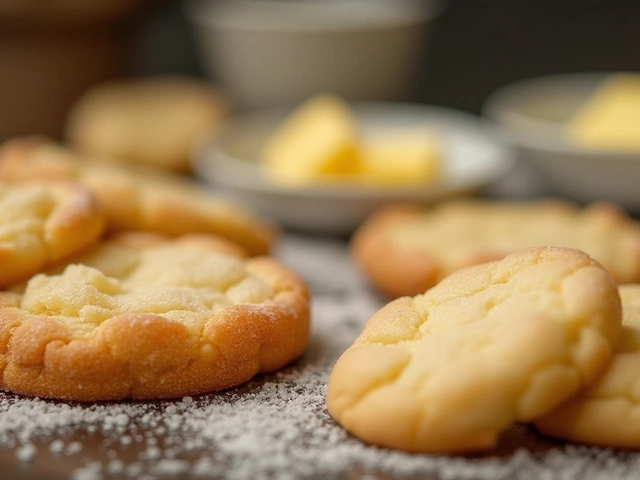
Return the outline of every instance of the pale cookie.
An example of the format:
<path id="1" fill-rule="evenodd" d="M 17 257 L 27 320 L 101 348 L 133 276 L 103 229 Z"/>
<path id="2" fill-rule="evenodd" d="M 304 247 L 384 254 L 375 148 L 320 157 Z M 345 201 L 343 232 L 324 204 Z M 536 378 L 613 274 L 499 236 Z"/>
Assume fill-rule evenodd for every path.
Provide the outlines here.
<path id="1" fill-rule="evenodd" d="M 277 236 L 276 227 L 260 219 L 248 210 L 236 203 L 198 187 L 196 183 L 168 173 L 150 169 L 136 169 L 85 160 L 67 149 L 41 138 L 25 137 L 6 142 L 0 151 L 0 181 L 11 182 L 27 182 L 35 180 L 64 179 L 76 180 L 90 188 L 107 214 L 109 231 L 139 230 L 153 231 L 171 235 L 180 235 L 188 233 L 211 233 L 240 244 L 250 255 L 261 255 L 269 252 Z"/>
<path id="2" fill-rule="evenodd" d="M 622 301 L 623 317 L 623 326 L 620 338 L 615 348 L 613 360 L 596 384 L 578 394 L 547 415 L 536 422 L 536 427 L 543 433 L 559 438 L 598 446 L 640 449 L 640 284 L 619 286 Z"/>
<path id="3" fill-rule="evenodd" d="M 361 334 L 339 359 L 330 376 L 327 398 L 328 411 L 346 430 L 368 443 L 414 452 L 457 452 L 486 450 L 495 446 L 501 432 L 514 422 L 534 420 L 547 413 L 584 386 L 594 383 L 610 359 L 613 346 L 618 337 L 621 322 L 620 301 L 616 285 L 609 273 L 583 252 L 559 247 L 537 247 L 516 252 L 500 260 L 459 270 L 422 295 L 396 299 L 384 307 L 371 318 Z"/>
<path id="4" fill-rule="evenodd" d="M 218 390 L 237 385 L 260 373 L 279 369 L 301 355 L 307 344 L 309 329 L 309 299 L 306 287 L 298 277 L 269 257 L 243 258 L 244 252 L 236 245 L 213 236 L 194 235 L 171 239 L 152 233 L 123 233 L 96 247 L 55 273 L 35 275 L 21 292 L 0 292 L 0 387 L 20 394 L 81 401 L 170 398 Z"/>
<path id="5" fill-rule="evenodd" d="M 0 184 L 0 288 L 4 288 L 14 283 L 22 281 L 53 263 L 90 247 L 99 241 L 105 227 L 104 215 L 90 191 L 79 185 L 68 183 L 51 183 L 41 184 L 36 183 L 23 186 Z"/>
<path id="6" fill-rule="evenodd" d="M 190 171 L 190 159 L 196 146 L 219 129 L 228 116 L 229 108 L 223 96 L 209 84 L 198 79 L 172 75 L 164 75 L 151 77 L 110 81 L 94 86 L 79 98 L 70 111 L 66 127 L 66 139 L 83 154 L 110 161 L 119 161 L 148 164 L 182 172 Z"/>
<path id="7" fill-rule="evenodd" d="M 634 283 L 640 281 L 640 224 L 612 205 L 601 203 L 584 208 L 559 200 L 517 201 L 488 201 L 469 199 L 460 199 L 443 203 L 430 208 L 402 205 L 384 207 L 372 215 L 355 233 L 351 245 L 354 258 L 375 287 L 391 297 L 419 294 L 459 268 L 501 258 L 517 249 L 549 245 L 575 248 L 586 252 L 608 269 L 619 283 Z"/>

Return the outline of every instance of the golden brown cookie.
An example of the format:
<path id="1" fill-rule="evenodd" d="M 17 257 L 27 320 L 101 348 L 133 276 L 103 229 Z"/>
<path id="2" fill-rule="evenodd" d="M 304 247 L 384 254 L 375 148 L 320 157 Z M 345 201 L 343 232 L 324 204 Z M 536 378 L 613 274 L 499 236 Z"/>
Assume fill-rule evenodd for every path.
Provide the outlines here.
<path id="1" fill-rule="evenodd" d="M 611 363 L 596 384 L 578 394 L 536 422 L 538 430 L 551 436 L 577 442 L 600 446 L 640 449 L 640 284 L 619 286 L 623 312 L 623 327 Z"/>
<path id="2" fill-rule="evenodd" d="M 380 208 L 356 231 L 351 244 L 354 257 L 373 285 L 391 297 L 421 293 L 451 273 L 466 266 L 500 258 L 516 250 L 529 247 L 550 245 L 570 247 L 585 251 L 609 270 L 619 283 L 630 283 L 640 281 L 640 224 L 612 205 L 600 203 L 582 209 L 568 202 L 557 200 L 515 201 L 490 201 L 471 199 L 459 199 L 442 203 L 429 208 L 406 205 L 396 205 Z"/>
<path id="3" fill-rule="evenodd" d="M 86 160 L 76 155 L 68 149 L 42 138 L 26 137 L 7 141 L 0 151 L 0 181 L 17 183 L 37 180 L 75 180 L 89 187 L 106 213 L 109 231 L 139 230 L 154 231 L 171 235 L 180 235 L 188 233 L 212 233 L 238 243 L 252 255 L 267 254 L 271 248 L 277 236 L 277 229 L 238 204 L 198 187 L 195 183 L 178 176 L 148 168 L 135 169 Z"/>
<path id="4" fill-rule="evenodd" d="M 105 216 L 90 191 L 80 185 L 69 183 L 35 183 L 21 186 L 0 184 L 0 289 L 26 279 L 53 263 L 90 247 L 98 242 L 105 228 Z"/>
<path id="5" fill-rule="evenodd" d="M 584 386 L 593 384 L 606 366 L 619 333 L 621 320 L 620 300 L 615 282 L 599 264 L 579 250 L 556 247 L 538 247 L 514 252 L 501 260 L 465 268 L 454 273 L 422 295 L 393 300 L 370 319 L 362 333 L 337 361 L 328 383 L 327 406 L 330 414 L 347 430 L 367 443 L 414 452 L 457 452 L 486 450 L 494 447 L 501 432 L 514 422 L 534 420 L 549 412 Z"/>
<path id="6" fill-rule="evenodd" d="M 215 236 L 193 235 L 172 239 L 154 233 L 130 232 L 114 237 L 53 272 L 33 276 L 21 291 L 0 292 L 0 387 L 21 394 L 81 401 L 168 398 L 219 390 L 243 383 L 258 373 L 273 371 L 296 359 L 306 347 L 309 329 L 309 299 L 306 287 L 297 276 L 269 257 L 245 258 L 241 248 Z"/>
<path id="7" fill-rule="evenodd" d="M 79 98 L 70 111 L 66 127 L 66 136 L 69 143 L 83 154 L 109 161 L 123 161 L 157 166 L 181 172 L 189 171 L 192 151 L 196 145 L 218 130 L 228 115 L 229 108 L 225 99 L 213 86 L 204 81 L 184 76 L 170 75 L 108 81 L 94 86 Z"/>

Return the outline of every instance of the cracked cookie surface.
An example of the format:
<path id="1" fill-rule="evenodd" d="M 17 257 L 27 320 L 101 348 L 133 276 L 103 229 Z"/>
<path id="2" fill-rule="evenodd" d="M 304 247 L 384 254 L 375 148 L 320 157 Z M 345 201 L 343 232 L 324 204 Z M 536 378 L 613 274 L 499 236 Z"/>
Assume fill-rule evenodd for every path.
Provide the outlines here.
<path id="1" fill-rule="evenodd" d="M 391 297 L 420 294 L 452 272 L 467 266 L 501 258 L 518 249 L 550 245 L 574 248 L 584 251 L 606 267 L 620 284 L 640 282 L 640 224 L 612 205 L 601 203 L 582 208 L 561 200 L 511 201 L 491 201 L 471 199 L 450 200 L 427 209 L 406 205 L 384 207 L 372 215 L 356 232 L 351 245 L 354 257 L 373 285 Z"/>
<path id="2" fill-rule="evenodd" d="M 640 285 L 636 284 L 619 286 L 623 313 L 623 327 L 611 362 L 597 383 L 581 392 L 536 422 L 536 426 L 541 432 L 554 437 L 598 446 L 640 449 Z"/>
<path id="3" fill-rule="evenodd" d="M 485 450 L 494 447 L 501 431 L 516 421 L 529 421 L 544 415 L 583 386 L 592 384 L 605 367 L 620 330 L 620 300 L 615 282 L 603 268 L 583 252 L 566 248 L 540 247 L 515 252 L 502 260 L 465 268 L 454 273 L 424 294 L 396 299 L 385 306 L 370 319 L 362 333 L 337 361 L 329 380 L 327 402 L 329 413 L 348 431 L 368 443 L 410 451 L 433 452 L 456 452 Z"/>
<path id="4" fill-rule="evenodd" d="M 218 390 L 242 383 L 258 373 L 276 370 L 297 358 L 306 347 L 309 329 L 309 299 L 306 287 L 298 277 L 269 256 L 245 258 L 243 250 L 236 245 L 213 236 L 194 235 L 171 239 L 152 233 L 131 232 L 114 237 L 52 272 L 36 275 L 23 287 L 0 293 L 0 387 L 17 393 L 82 401 L 167 398 Z"/>
<path id="5" fill-rule="evenodd" d="M 23 281 L 56 261 L 79 252 L 97 243 L 105 228 L 104 215 L 91 193 L 83 187 L 70 183 L 50 183 L 46 184 L 33 184 L 22 187 L 0 184 L 0 287 L 4 288 L 16 282 Z"/>

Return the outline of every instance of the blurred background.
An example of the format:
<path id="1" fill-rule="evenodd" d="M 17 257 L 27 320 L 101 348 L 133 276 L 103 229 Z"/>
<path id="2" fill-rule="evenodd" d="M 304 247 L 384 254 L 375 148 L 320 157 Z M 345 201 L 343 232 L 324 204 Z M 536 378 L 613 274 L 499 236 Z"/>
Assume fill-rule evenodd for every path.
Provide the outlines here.
<path id="1" fill-rule="evenodd" d="M 80 93 L 93 84 L 109 78 L 181 72 L 219 82 L 221 73 L 208 63 L 200 45 L 193 8 L 182 0 L 103 0 L 94 2 L 3 0 L 0 6 L 0 138 L 37 131 L 59 136 L 62 116 Z M 419 40 L 424 48 L 412 52 L 411 61 L 415 71 L 408 88 L 394 98 L 453 107 L 478 113 L 486 96 L 500 86 L 519 79 L 545 74 L 578 71 L 640 70 L 640 1 L 631 0 L 449 0 L 440 2 L 428 2 L 434 13 L 429 19 L 428 32 Z"/>
<path id="2" fill-rule="evenodd" d="M 411 95 L 412 100 L 479 112 L 484 99 L 496 88 L 516 80 L 544 74 L 583 71 L 640 70 L 640 3 L 636 0 L 449 0 L 441 2 L 444 7 L 432 23 L 423 55 L 419 62 L 419 78 Z M 182 13 L 182 1 L 169 0 L 155 5 L 142 20 L 136 40 L 133 68 L 136 74 L 182 71 L 204 76 L 202 60 L 198 55 L 191 26 Z"/>

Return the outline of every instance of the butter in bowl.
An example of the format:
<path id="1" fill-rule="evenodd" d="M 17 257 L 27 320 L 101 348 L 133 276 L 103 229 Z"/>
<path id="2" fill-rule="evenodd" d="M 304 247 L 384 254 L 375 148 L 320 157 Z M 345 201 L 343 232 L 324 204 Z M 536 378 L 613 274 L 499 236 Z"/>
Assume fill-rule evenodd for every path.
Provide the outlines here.
<path id="1" fill-rule="evenodd" d="M 640 74 L 629 72 L 601 72 L 597 73 L 577 73 L 552 75 L 524 80 L 502 87 L 488 97 L 482 112 L 503 129 L 522 160 L 538 169 L 548 180 L 554 193 L 582 202 L 607 201 L 616 203 L 633 213 L 640 213 L 640 95 Z"/>
<path id="2" fill-rule="evenodd" d="M 362 133 L 355 115 L 346 101 L 335 95 L 318 95 L 303 103 L 282 122 L 267 140 L 261 151 L 260 159 L 270 180 L 285 187 L 299 187 L 322 185 L 327 187 L 348 185 L 377 187 L 428 184 L 436 179 L 440 161 L 439 142 L 435 134 L 428 128 L 415 127 L 391 129 L 367 136 Z"/>
<path id="3" fill-rule="evenodd" d="M 474 115 L 440 107 L 405 103 L 381 102 L 347 102 L 334 94 L 320 94 L 289 108 L 268 108 L 238 115 L 208 144 L 194 155 L 194 171 L 205 182 L 211 184 L 291 229 L 328 235 L 348 235 L 375 209 L 385 203 L 401 201 L 433 202 L 452 195 L 473 192 L 504 175 L 512 164 L 511 150 L 498 140 L 498 131 Z"/>
<path id="4" fill-rule="evenodd" d="M 631 72 L 607 75 L 598 82 L 596 87 L 574 113 L 570 117 L 565 128 L 569 141 L 578 146 L 585 148 L 606 151 L 626 152 L 631 153 L 635 152 L 640 154 L 640 74 Z"/>

